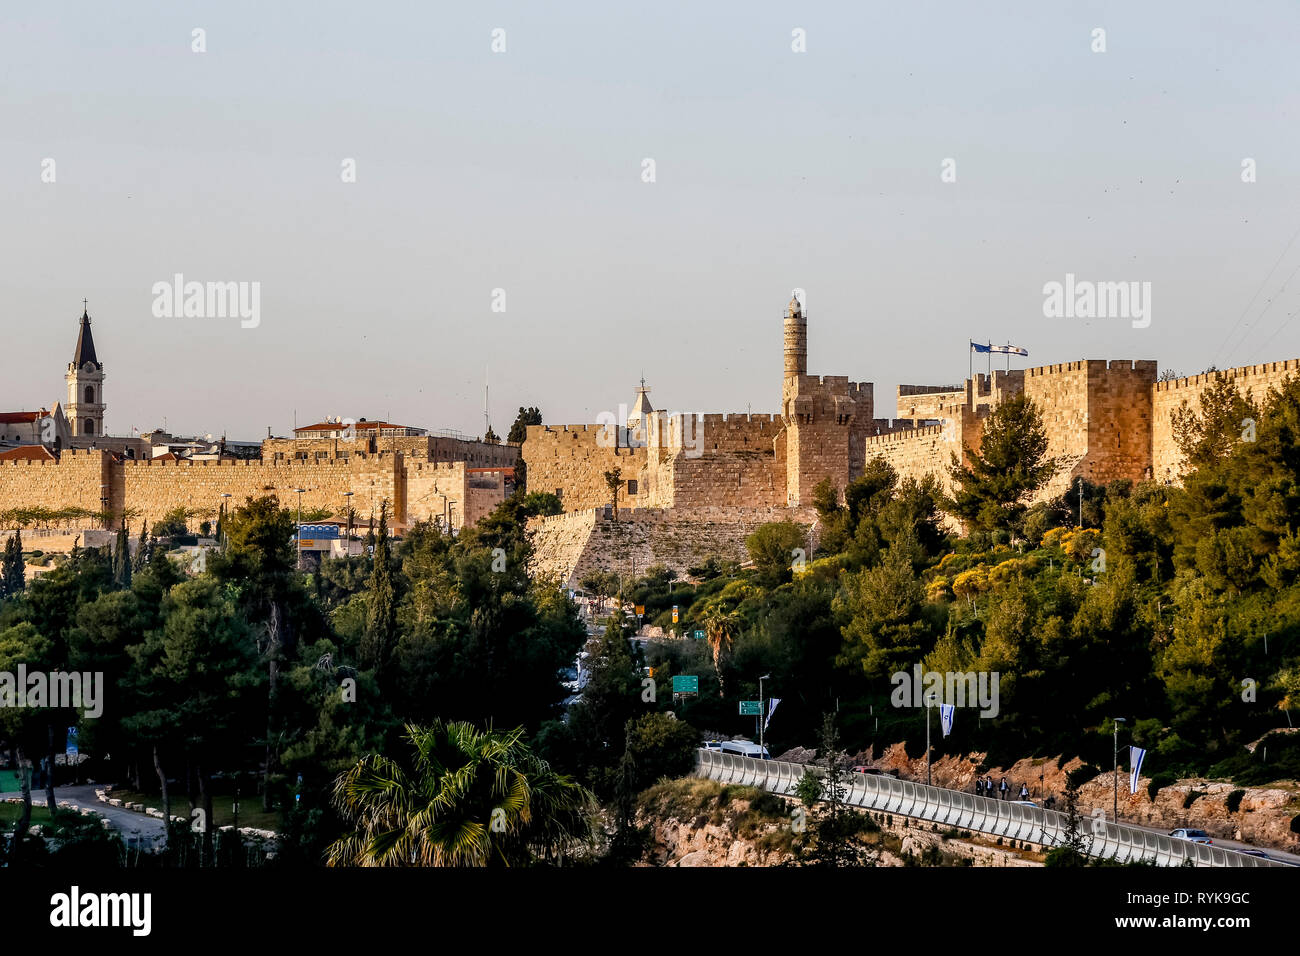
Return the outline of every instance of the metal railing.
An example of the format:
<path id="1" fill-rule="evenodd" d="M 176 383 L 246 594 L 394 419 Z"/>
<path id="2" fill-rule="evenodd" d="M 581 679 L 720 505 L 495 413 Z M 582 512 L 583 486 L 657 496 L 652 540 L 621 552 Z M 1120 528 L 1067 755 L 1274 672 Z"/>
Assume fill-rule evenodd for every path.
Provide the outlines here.
<path id="1" fill-rule="evenodd" d="M 1020 805 L 881 775 L 849 774 L 844 802 L 857 808 L 917 818 L 950 827 L 1051 847 L 1065 843 L 1066 816 L 1058 811 Z M 1210 845 L 1197 844 L 1134 827 L 1108 822 L 1094 829 L 1093 819 L 1084 816 L 1079 819 L 1080 834 L 1090 856 L 1123 862 L 1153 861 L 1160 866 L 1181 866 L 1190 860 L 1193 866 L 1226 867 L 1280 867 L 1286 864 Z M 790 796 L 806 769 L 817 769 L 783 761 L 763 760 L 699 749 L 695 774 L 721 782 L 755 787 Z"/>

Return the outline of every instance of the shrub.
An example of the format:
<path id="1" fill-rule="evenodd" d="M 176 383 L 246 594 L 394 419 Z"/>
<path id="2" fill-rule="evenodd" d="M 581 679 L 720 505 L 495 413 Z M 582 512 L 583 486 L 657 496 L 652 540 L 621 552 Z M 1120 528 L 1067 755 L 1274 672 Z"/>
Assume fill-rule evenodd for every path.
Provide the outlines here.
<path id="1" fill-rule="evenodd" d="M 1176 778 L 1172 773 L 1162 772 L 1153 776 L 1148 784 L 1147 790 L 1149 798 L 1154 801 L 1159 790 L 1175 782 Z"/>
<path id="2" fill-rule="evenodd" d="M 1235 789 L 1228 794 L 1225 803 L 1225 807 L 1228 813 L 1237 813 L 1245 793 L 1245 791 L 1241 789 Z"/>
<path id="3" fill-rule="evenodd" d="M 1183 809 L 1189 809 L 1196 800 L 1205 795 L 1205 791 L 1192 789 L 1188 792 L 1184 799 L 1183 805 Z"/>

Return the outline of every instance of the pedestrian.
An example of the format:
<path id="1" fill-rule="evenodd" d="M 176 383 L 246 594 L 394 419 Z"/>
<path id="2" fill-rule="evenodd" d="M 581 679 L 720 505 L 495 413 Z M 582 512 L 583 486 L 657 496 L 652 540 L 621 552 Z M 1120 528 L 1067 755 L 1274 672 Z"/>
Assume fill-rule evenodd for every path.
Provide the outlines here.
<path id="1" fill-rule="evenodd" d="M 1028 788 L 1026 784 L 1022 782 L 1022 785 L 1020 789 L 1020 800 L 1028 800 L 1029 796 L 1029 792 Z"/>
<path id="2" fill-rule="evenodd" d="M 990 799 L 993 799 L 994 789 L 991 775 L 986 775 L 985 780 L 985 796 Z"/>
<path id="3" fill-rule="evenodd" d="M 975 793 L 978 797 L 982 795 L 983 787 L 983 780 L 977 776 L 975 779 Z"/>
<path id="4" fill-rule="evenodd" d="M 1009 785 L 1005 776 L 1002 776 L 1000 784 L 1000 788 L 999 800 L 1005 800 L 1008 798 Z"/>

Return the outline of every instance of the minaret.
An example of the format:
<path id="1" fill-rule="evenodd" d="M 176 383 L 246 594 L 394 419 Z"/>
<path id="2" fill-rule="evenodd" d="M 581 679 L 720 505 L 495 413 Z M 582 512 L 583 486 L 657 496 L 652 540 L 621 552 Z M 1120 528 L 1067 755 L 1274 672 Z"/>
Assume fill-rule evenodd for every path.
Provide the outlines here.
<path id="1" fill-rule="evenodd" d="M 787 380 L 792 377 L 807 374 L 807 321 L 797 296 L 792 296 L 784 320 L 784 376 Z"/>
<path id="2" fill-rule="evenodd" d="M 88 437 L 103 435 L 104 404 L 102 390 L 104 377 L 103 365 L 97 360 L 88 313 L 88 304 L 83 300 L 83 315 L 81 319 L 80 330 L 73 359 L 69 364 L 65 378 L 68 388 L 68 400 L 66 410 L 73 437 Z"/>

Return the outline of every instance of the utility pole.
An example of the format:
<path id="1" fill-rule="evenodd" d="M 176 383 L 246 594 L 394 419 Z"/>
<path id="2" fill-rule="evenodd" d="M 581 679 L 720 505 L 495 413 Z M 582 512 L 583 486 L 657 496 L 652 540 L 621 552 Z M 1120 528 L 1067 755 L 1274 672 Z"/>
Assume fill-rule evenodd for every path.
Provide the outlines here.
<path id="1" fill-rule="evenodd" d="M 297 488 L 293 490 L 298 494 L 298 506 L 297 529 L 296 539 L 297 541 L 297 559 L 296 570 L 302 570 L 302 541 L 301 537 L 302 515 L 302 501 L 301 496 L 307 489 Z"/>
<path id="2" fill-rule="evenodd" d="M 1126 722 L 1126 718 L 1118 717 L 1114 719 L 1114 737 L 1113 760 L 1114 781 L 1113 794 L 1113 812 L 1115 823 L 1119 822 L 1117 803 L 1119 771 L 1118 764 L 1118 727 L 1120 723 Z"/>
<path id="3" fill-rule="evenodd" d="M 927 747 L 926 752 L 927 774 L 927 786 L 931 785 L 931 705 L 928 699 L 925 704 L 926 714 L 926 735 Z"/>
<path id="4" fill-rule="evenodd" d="M 1083 502 L 1083 477 L 1081 474 L 1078 479 L 1078 491 L 1079 503 L 1078 507 L 1079 523 L 1079 528 L 1083 528 L 1082 508 Z"/>
<path id="5" fill-rule="evenodd" d="M 771 678 L 770 674 L 760 676 L 760 704 L 759 729 L 760 757 L 765 753 L 764 742 L 764 734 L 767 710 L 763 692 L 763 681 Z"/>

